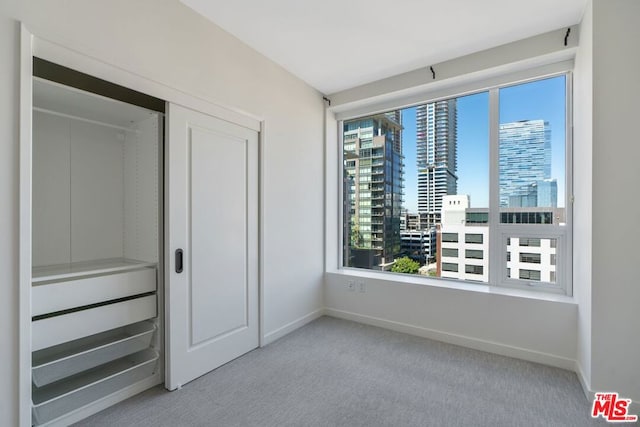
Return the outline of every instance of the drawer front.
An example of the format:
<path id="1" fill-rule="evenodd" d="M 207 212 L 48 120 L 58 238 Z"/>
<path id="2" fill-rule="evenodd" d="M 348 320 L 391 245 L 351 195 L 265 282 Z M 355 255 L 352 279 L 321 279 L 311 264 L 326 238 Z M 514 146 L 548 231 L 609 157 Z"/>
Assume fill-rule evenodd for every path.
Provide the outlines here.
<path id="1" fill-rule="evenodd" d="M 32 351 L 35 351 L 123 326 L 155 317 L 157 313 L 156 295 L 148 296 L 103 306 L 39 320 L 32 322 Z"/>
<path id="2" fill-rule="evenodd" d="M 32 315 L 35 316 L 116 299 L 148 292 L 156 291 L 156 268 L 146 268 L 144 269 L 115 274 L 44 284 L 40 284 L 32 286 Z"/>

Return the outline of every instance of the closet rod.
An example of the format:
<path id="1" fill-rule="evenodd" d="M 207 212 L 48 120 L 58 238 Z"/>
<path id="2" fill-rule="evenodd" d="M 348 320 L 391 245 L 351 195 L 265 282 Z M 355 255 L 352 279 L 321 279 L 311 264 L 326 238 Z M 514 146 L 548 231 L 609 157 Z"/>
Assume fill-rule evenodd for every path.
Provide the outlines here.
<path id="1" fill-rule="evenodd" d="M 141 132 L 138 130 L 116 125 L 99 121 L 76 116 L 70 114 L 62 113 L 38 107 L 33 107 L 33 110 L 47 114 L 58 116 L 60 117 L 69 118 L 85 122 L 99 125 L 125 131 L 134 133 L 138 134 Z"/>

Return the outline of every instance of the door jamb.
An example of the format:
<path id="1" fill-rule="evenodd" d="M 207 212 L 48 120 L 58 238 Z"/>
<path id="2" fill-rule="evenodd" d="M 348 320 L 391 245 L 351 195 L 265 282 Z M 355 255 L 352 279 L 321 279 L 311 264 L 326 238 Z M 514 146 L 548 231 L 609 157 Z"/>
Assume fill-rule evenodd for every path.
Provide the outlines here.
<path id="1" fill-rule="evenodd" d="M 31 315 L 32 247 L 32 224 L 31 220 L 32 204 L 32 78 L 32 54 L 33 36 L 22 23 L 20 29 L 19 110 L 19 206 L 19 254 L 18 261 L 19 267 L 18 341 L 19 345 L 18 358 L 18 382 L 18 421 L 20 426 L 31 426 L 31 371 L 32 367 L 31 350 Z"/>

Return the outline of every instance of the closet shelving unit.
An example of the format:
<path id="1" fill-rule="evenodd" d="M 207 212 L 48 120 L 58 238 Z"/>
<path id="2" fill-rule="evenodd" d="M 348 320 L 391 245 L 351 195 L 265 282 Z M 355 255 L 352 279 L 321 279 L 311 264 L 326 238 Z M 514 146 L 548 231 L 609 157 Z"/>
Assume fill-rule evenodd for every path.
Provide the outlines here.
<path id="1" fill-rule="evenodd" d="M 34 425 L 65 424 L 65 417 L 104 399 L 116 399 L 141 383 L 150 386 L 162 382 L 162 347 L 161 238 L 162 114 L 157 112 L 39 78 L 34 76 L 33 93 L 32 302 L 32 421 Z"/>

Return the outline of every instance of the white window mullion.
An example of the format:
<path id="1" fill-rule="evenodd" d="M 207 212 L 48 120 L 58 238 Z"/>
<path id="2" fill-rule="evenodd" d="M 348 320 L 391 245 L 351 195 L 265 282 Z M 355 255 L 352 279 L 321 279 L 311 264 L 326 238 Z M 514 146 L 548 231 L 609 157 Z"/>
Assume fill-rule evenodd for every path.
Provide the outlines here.
<path id="1" fill-rule="evenodd" d="M 338 143 L 337 152 L 338 150 L 337 157 L 339 165 L 338 170 L 338 186 L 337 190 L 339 203 L 338 204 L 338 219 L 337 224 L 339 224 L 337 232 L 338 244 L 338 248 L 337 253 L 338 257 L 337 262 L 337 267 L 340 268 L 344 266 L 344 238 L 345 220 L 349 222 L 349 218 L 345 218 L 346 202 L 344 198 L 344 147 L 344 121 L 338 119 L 337 124 L 337 139 Z"/>
<path id="2" fill-rule="evenodd" d="M 489 186 L 489 285 L 496 285 L 500 283 L 505 260 L 501 250 L 501 236 L 499 224 L 500 217 L 499 206 L 499 100 L 499 90 L 495 88 L 489 91 Z"/>
<path id="3" fill-rule="evenodd" d="M 573 207 L 574 203 L 573 182 L 573 78 L 573 74 L 569 72 L 566 79 L 566 132 L 565 141 L 566 145 L 565 150 L 566 156 L 565 163 L 565 186 L 566 238 L 564 239 L 563 252 L 566 261 L 563 263 L 566 269 L 564 276 L 565 282 L 564 287 L 567 295 L 573 296 L 573 261 L 572 257 L 573 251 Z"/>

